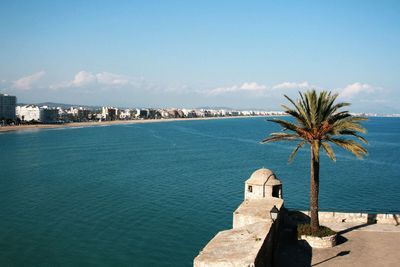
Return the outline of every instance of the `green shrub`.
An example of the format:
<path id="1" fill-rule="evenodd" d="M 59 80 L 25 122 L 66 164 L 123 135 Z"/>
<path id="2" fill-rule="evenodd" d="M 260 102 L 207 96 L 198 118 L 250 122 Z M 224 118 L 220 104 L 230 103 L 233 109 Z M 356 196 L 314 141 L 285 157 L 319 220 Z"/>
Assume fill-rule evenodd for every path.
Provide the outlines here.
<path id="1" fill-rule="evenodd" d="M 303 235 L 313 236 L 317 237 L 321 237 L 330 236 L 336 234 L 336 232 L 329 228 L 321 225 L 316 234 L 313 235 L 311 231 L 311 225 L 309 224 L 299 224 L 297 227 L 297 237 L 299 238 Z"/>

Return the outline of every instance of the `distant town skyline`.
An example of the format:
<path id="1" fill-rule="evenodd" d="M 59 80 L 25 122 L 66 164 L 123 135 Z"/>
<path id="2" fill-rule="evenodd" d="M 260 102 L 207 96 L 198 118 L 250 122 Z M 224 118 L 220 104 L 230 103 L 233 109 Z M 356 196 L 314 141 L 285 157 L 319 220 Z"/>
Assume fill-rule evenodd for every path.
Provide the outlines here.
<path id="1" fill-rule="evenodd" d="M 0 32 L 2 36 L 0 47 L 0 92 L 17 96 L 19 103 L 55 102 L 82 105 L 133 107 L 224 107 L 246 109 L 281 110 L 280 105 L 286 103 L 283 93 L 297 99 L 297 91 L 313 88 L 331 90 L 340 94 L 339 100 L 352 103 L 350 110 L 355 112 L 400 113 L 400 93 L 399 89 L 400 57 L 400 1 L 287 1 L 283 2 L 267 1 L 238 2 L 226 1 L 207 1 L 197 2 L 175 1 L 41 1 L 27 2 L 0 1 Z"/>

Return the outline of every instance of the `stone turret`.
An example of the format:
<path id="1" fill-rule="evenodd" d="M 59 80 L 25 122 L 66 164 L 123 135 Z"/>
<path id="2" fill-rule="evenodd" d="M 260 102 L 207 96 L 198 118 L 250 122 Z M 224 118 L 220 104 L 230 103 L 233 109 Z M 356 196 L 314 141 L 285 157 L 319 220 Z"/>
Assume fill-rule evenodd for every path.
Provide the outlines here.
<path id="1" fill-rule="evenodd" d="M 254 172 L 245 183 L 245 199 L 233 213 L 233 228 L 229 230 L 221 231 L 208 243 L 194 260 L 194 267 L 215 267 L 238 266 L 252 266 L 259 267 L 272 266 L 273 253 L 277 238 L 277 231 L 279 227 L 280 215 L 275 219 L 272 218 L 271 212 L 273 208 L 280 210 L 283 206 L 284 202 L 282 198 L 282 183 L 278 180 L 273 172 L 267 169 L 263 168 Z"/>
<path id="2" fill-rule="evenodd" d="M 281 181 L 277 179 L 274 173 L 270 169 L 262 168 L 254 172 L 253 172 L 249 179 L 245 183 L 245 200 L 256 199 L 261 199 L 273 197 L 278 198 L 282 198 L 282 185 Z"/>

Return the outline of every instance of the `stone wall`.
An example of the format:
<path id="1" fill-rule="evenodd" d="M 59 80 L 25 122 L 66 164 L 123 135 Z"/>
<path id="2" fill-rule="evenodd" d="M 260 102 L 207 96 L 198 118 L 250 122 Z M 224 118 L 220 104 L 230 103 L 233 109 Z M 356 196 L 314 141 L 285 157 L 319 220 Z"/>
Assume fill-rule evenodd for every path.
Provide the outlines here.
<path id="1" fill-rule="evenodd" d="M 273 191 L 272 187 L 266 187 L 261 185 L 247 185 L 246 183 L 245 188 L 245 199 L 265 199 L 267 195 L 268 196 L 272 196 L 272 191 Z M 251 193 L 249 190 L 249 186 L 251 187 Z"/>
<path id="2" fill-rule="evenodd" d="M 215 235 L 213 239 L 203 248 L 193 262 L 194 267 L 231 267 L 235 266 L 254 267 L 267 267 L 272 266 L 274 250 L 277 246 L 278 241 L 277 236 L 282 215 L 281 215 L 284 202 L 281 198 L 273 197 L 272 192 L 273 186 L 281 185 L 281 182 L 274 177 L 273 181 L 267 184 L 267 182 L 273 173 L 269 170 L 263 168 L 254 172 L 251 176 L 245 183 L 245 199 L 233 213 L 233 225 L 232 229 L 221 231 Z M 279 210 L 277 220 L 272 220 L 271 210 Z"/>
<path id="3" fill-rule="evenodd" d="M 271 266 L 270 261 L 266 253 L 265 253 L 272 242 L 270 233 L 272 224 L 267 222 L 261 222 L 249 225 L 219 232 L 203 249 L 194 260 L 193 267 L 222 267 L 245 266 L 262 267 L 267 266 Z"/>
<path id="4" fill-rule="evenodd" d="M 233 214 L 233 228 L 241 227 L 247 225 L 262 221 L 267 221 L 265 222 L 271 221 L 270 215 L 270 211 L 274 205 L 280 210 L 283 206 L 283 199 L 277 198 L 265 198 L 263 199 L 258 199 L 246 200 L 237 208 Z"/>
<path id="5" fill-rule="evenodd" d="M 319 219 L 321 223 L 328 222 L 335 222 L 342 223 L 340 222 L 351 223 L 370 223 L 387 224 L 400 225 L 400 214 L 382 214 L 360 213 L 334 212 L 319 212 Z M 310 216 L 310 211 L 303 211 L 301 212 L 309 216 Z"/>
<path id="6" fill-rule="evenodd" d="M 279 213 L 277 220 L 271 221 L 269 212 L 267 211 L 271 209 L 271 204 L 275 205 L 281 209 L 283 205 L 283 200 L 277 198 L 268 200 L 252 200 L 243 202 L 234 214 L 234 221 L 232 229 L 219 232 L 202 250 L 194 260 L 193 267 L 216 267 L 241 266 L 264 267 L 272 266 L 274 249 L 277 244 L 277 233 L 279 229 L 281 214 Z"/>

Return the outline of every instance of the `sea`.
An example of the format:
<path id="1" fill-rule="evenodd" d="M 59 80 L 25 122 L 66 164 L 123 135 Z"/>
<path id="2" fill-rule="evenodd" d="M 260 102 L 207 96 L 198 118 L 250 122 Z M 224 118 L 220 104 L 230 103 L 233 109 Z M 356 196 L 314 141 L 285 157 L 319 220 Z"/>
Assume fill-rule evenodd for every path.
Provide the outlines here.
<path id="1" fill-rule="evenodd" d="M 243 200 L 245 180 L 256 170 L 263 167 L 273 170 L 282 182 L 285 207 L 293 209 L 307 209 L 309 205 L 309 183 L 310 149 L 302 148 L 291 165 L 286 161 L 293 148 L 293 143 L 259 144 L 263 138 L 279 130 L 278 126 L 261 117 L 167 122 L 159 123 L 113 125 L 109 126 L 36 130 L 4 133 L 0 134 L 0 266 L 191 266 L 196 255 L 218 231 L 231 228 L 233 211 Z M 320 179 L 320 209 L 327 211 L 386 213 L 400 212 L 400 118 L 374 118 L 366 122 L 369 155 L 361 161 L 346 151 L 334 146 L 337 157 L 336 163 L 322 155 Z"/>

